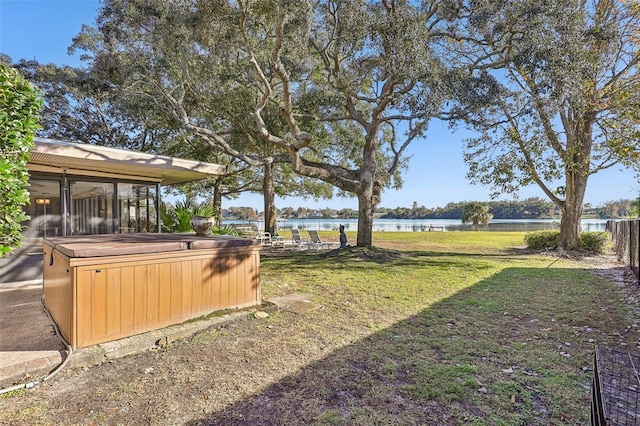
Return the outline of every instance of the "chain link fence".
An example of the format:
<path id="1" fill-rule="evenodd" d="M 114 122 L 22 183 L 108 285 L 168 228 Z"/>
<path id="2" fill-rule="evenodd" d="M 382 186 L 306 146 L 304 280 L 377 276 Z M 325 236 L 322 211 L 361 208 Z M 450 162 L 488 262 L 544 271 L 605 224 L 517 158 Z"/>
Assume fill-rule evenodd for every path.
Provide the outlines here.
<path id="1" fill-rule="evenodd" d="M 591 426 L 631 426 L 640 425 L 640 356 L 615 349 L 596 347 L 594 354 L 594 373 L 591 394 Z"/>

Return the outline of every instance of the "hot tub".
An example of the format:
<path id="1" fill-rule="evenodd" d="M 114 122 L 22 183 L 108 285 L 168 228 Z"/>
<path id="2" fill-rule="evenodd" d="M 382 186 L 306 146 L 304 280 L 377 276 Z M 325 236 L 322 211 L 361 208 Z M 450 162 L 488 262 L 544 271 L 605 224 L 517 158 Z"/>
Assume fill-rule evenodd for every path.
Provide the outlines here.
<path id="1" fill-rule="evenodd" d="M 220 310 L 261 305 L 259 270 L 259 241 L 234 237 L 200 237 L 171 234 L 120 234 L 46 238 L 43 242 L 43 282 L 44 302 L 63 335 L 73 348 L 85 347 L 176 324 Z"/>

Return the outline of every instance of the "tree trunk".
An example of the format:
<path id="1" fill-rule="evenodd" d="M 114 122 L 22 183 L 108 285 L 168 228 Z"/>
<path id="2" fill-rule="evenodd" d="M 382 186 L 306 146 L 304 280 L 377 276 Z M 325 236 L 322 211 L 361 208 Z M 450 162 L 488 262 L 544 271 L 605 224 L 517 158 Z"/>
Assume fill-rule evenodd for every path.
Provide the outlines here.
<path id="1" fill-rule="evenodd" d="M 264 207 L 264 230 L 272 235 L 276 235 L 276 222 L 275 199 L 275 193 L 273 181 L 273 165 L 269 163 L 264 165 L 263 189 Z"/>
<path id="2" fill-rule="evenodd" d="M 363 161 L 360 170 L 359 177 L 360 183 L 357 193 L 359 205 L 358 222 L 358 229 L 356 245 L 359 247 L 371 247 L 373 243 L 372 235 L 374 211 L 380 200 L 380 195 L 381 189 L 380 182 L 376 181 L 377 161 L 376 162 L 377 133 L 380 127 L 380 122 L 376 120 L 367 131 L 367 136 L 363 151 Z"/>
<path id="3" fill-rule="evenodd" d="M 223 178 L 216 178 L 214 181 L 214 185 L 213 198 L 212 205 L 214 210 L 215 226 L 220 227 L 222 224 L 222 188 Z"/>
<path id="4" fill-rule="evenodd" d="M 369 188 L 358 194 L 359 207 L 358 220 L 358 228 L 356 245 L 359 247 L 372 247 L 373 214 L 374 212 L 373 189 L 373 185 L 369 185 Z"/>
<path id="5" fill-rule="evenodd" d="M 577 209 L 574 204 L 568 204 L 565 202 L 562 211 L 562 215 L 560 227 L 560 234 L 558 242 L 558 247 L 567 250 L 576 250 L 580 248 L 580 244 L 579 235 L 581 227 L 580 219 L 581 221 L 582 208 Z"/>
<path id="6" fill-rule="evenodd" d="M 568 173 L 567 175 L 566 198 L 562 206 L 562 215 L 560 227 L 560 234 L 558 242 L 558 247 L 566 250 L 577 250 L 581 248 L 579 237 L 581 229 L 581 220 L 583 209 L 583 203 L 587 182 L 588 176 L 581 173 Z"/>

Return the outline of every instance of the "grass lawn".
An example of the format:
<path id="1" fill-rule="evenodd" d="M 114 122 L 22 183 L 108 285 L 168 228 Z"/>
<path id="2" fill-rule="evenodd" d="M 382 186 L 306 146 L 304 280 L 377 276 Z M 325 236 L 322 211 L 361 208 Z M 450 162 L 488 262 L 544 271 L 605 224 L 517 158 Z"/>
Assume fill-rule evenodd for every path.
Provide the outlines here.
<path id="1" fill-rule="evenodd" d="M 265 319 L 248 318 L 232 325 L 212 329 L 155 354 L 143 353 L 87 370 L 63 374 L 47 387 L 0 398 L 0 424 L 144 424 L 392 425 L 586 425 L 589 420 L 589 396 L 594 346 L 599 344 L 636 352 L 640 339 L 636 312 L 623 288 L 601 273 L 608 264 L 602 257 L 581 258 L 527 252 L 523 247 L 523 233 L 466 232 L 374 233 L 374 248 L 319 252 L 284 250 L 265 252 L 260 263 L 263 300 L 293 292 L 311 293 L 320 308 L 300 315 L 278 310 Z M 323 240 L 337 240 L 337 232 L 321 232 Z"/>
<path id="2" fill-rule="evenodd" d="M 523 251 L 523 233 L 464 232 L 375 233 L 375 247 L 397 250 L 391 254 L 377 249 L 354 256 L 347 250 L 334 257 L 299 255 L 263 259 L 264 297 L 297 291 L 315 293 L 324 309 L 309 316 L 309 338 L 316 337 L 339 349 L 286 381 L 294 389 L 283 391 L 279 397 L 305 395 L 306 407 L 302 416 L 329 424 L 389 424 L 400 415 L 410 424 L 426 420 L 456 424 L 571 424 L 582 425 L 588 422 L 593 349 L 596 344 L 636 349 L 639 333 L 619 288 L 589 272 L 589 261 L 574 261 Z M 287 320 L 278 315 L 272 321 Z"/>

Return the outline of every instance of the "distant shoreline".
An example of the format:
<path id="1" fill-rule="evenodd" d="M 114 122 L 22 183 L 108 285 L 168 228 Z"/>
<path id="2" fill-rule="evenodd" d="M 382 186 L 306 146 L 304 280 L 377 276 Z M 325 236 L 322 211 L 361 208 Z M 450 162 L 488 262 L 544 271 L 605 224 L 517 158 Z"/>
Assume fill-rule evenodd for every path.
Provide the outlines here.
<path id="1" fill-rule="evenodd" d="M 373 219 L 373 231 L 400 232 L 462 231 L 476 230 L 471 224 L 462 224 L 461 219 Z M 560 220 L 559 219 L 492 219 L 486 227 L 480 226 L 479 231 L 499 231 L 530 232 L 540 230 L 550 230 L 559 229 Z M 347 231 L 357 231 L 357 219 L 317 219 L 278 219 L 275 226 L 279 229 L 299 229 L 304 230 L 337 231 L 340 225 L 344 225 Z M 600 219 L 588 218 L 581 221 L 583 231 L 604 231 L 607 219 Z M 222 224 L 248 225 L 252 224 L 257 226 L 260 230 L 264 230 L 264 220 L 237 220 L 225 219 Z"/>

